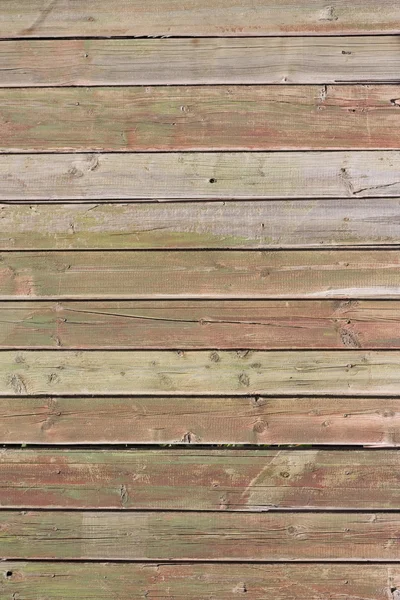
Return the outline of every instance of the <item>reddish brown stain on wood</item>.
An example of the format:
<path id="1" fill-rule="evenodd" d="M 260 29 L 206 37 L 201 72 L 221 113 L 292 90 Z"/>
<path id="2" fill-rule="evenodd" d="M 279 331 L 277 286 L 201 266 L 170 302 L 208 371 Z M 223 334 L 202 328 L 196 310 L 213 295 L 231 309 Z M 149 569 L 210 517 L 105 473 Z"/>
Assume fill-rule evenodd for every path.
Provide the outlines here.
<path id="1" fill-rule="evenodd" d="M 64 3 L 51 2 L 45 5 L 39 0 L 4 0 L 3 15 L 0 38 L 16 38 L 116 36 L 147 36 L 151 37 L 176 36 L 218 36 L 225 37 L 279 35 L 322 35 L 398 33 L 399 9 L 391 0 L 381 0 L 378 11 L 376 0 L 356 0 L 350 5 L 344 0 L 306 0 L 284 0 L 278 4 L 272 0 L 237 3 L 229 0 L 208 1 L 190 0 L 183 6 L 177 5 L 172 1 L 165 2 L 156 8 L 140 0 L 135 0 L 127 4 L 125 0 L 118 0 L 111 8 L 107 0 L 92 0 L 89 9 L 76 0 Z"/>
<path id="2" fill-rule="evenodd" d="M 76 88 L 52 89 L 50 95 L 47 89 L 0 90 L 0 152 L 138 151 L 221 150 L 310 150 L 394 149 L 399 146 L 400 136 L 398 127 L 400 118 L 395 100 L 399 93 L 398 86 L 274 86 L 138 87 Z"/>
<path id="3" fill-rule="evenodd" d="M 228 600 L 245 595 L 246 600 L 258 600 L 263 597 L 270 597 L 279 600 L 309 600 L 310 592 L 316 600 L 325 600 L 328 592 L 332 600 L 341 600 L 348 597 L 350 589 L 352 595 L 373 600 L 387 600 L 389 594 L 399 586 L 399 571 L 397 565 L 307 564 L 258 564 L 199 564 L 111 563 L 107 564 L 63 562 L 22 562 L 8 561 L 4 566 L 0 589 L 9 594 L 17 593 L 35 597 L 41 594 L 70 600 L 88 593 L 89 588 L 97 600 L 109 600 L 111 590 L 122 600 L 141 600 L 145 596 L 154 600 L 163 595 L 175 599 L 188 594 L 194 600 L 202 600 L 212 589 L 219 599 Z"/>
<path id="4" fill-rule="evenodd" d="M 314 561 L 399 561 L 397 533 L 399 525 L 399 514 L 378 512 L 340 513 L 236 513 L 224 511 L 209 512 L 117 511 L 102 512 L 80 511 L 5 511 L 0 512 L 0 541 L 4 539 L 4 556 L 8 559 L 85 560 L 190 561 L 240 561 L 247 562 L 274 561 L 280 562 L 309 560 Z"/>
<path id="5" fill-rule="evenodd" d="M 195 450 L 183 449 L 148 451 L 105 450 L 91 451 L 53 450 L 9 450 L 0 452 L 0 474 L 3 485 L 0 489 L 0 507 L 5 508 L 147 509 L 186 510 L 262 511 L 289 509 L 335 510 L 340 509 L 400 508 L 400 481 L 397 475 L 398 459 L 396 450 L 381 452 L 357 451 L 351 452 L 308 450 Z"/>
<path id="6" fill-rule="evenodd" d="M 352 445 L 356 446 L 397 447 L 400 443 L 400 413 L 397 398 L 316 397 L 312 398 L 236 397 L 141 397 L 137 398 L 79 397 L 47 398 L 24 397 L 0 398 L 0 408 L 3 418 L 0 422 L 1 439 L 7 444 L 54 444 L 71 445 L 83 443 L 99 445 L 114 444 L 281 444 Z"/>
<path id="7" fill-rule="evenodd" d="M 0 347 L 4 349 L 21 348 L 59 348 L 82 349 L 109 348 L 124 349 L 203 349 L 207 348 L 236 349 L 239 338 L 243 346 L 249 349 L 345 349 L 359 349 L 400 348 L 399 301 L 366 300 L 273 301 L 186 301 L 136 301 L 32 302 L 28 303 L 0 302 Z"/>

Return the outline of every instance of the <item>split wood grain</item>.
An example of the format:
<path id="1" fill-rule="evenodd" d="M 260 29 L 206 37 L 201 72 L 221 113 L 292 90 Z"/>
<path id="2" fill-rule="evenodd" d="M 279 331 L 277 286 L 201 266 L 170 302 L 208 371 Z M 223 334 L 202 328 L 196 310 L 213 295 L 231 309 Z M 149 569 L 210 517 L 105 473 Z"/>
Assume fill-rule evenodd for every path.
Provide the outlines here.
<path id="1" fill-rule="evenodd" d="M 22 348 L 119 349 L 236 349 L 239 344 L 248 349 L 337 349 L 352 348 L 375 349 L 400 348 L 400 301 L 249 301 L 165 301 L 146 301 L 126 302 L 122 301 L 84 302 L 0 302 L 0 349 Z"/>
<path id="2" fill-rule="evenodd" d="M 119 397 L 41 397 L 0 397 L 0 444 L 45 444 L 49 445 L 104 444 L 280 444 L 360 445 L 390 448 L 400 446 L 400 402 L 399 398 L 311 397 L 284 398 L 268 397 Z"/>
<path id="3" fill-rule="evenodd" d="M 400 394 L 400 351 L 363 351 L 359 350 L 303 351 L 114 351 L 53 351 L 13 351 L 5 350 L 0 353 L 0 396 L 55 395 L 126 395 L 135 396 L 157 394 L 164 395 L 277 395 L 315 395 L 322 394 L 371 396 Z"/>
<path id="4" fill-rule="evenodd" d="M 247 600 L 310 600 L 310 595 L 315 600 L 346 600 L 353 597 L 374 600 L 388 600 L 400 585 L 399 569 L 397 565 L 305 564 L 298 565 L 294 564 L 204 564 L 100 563 L 72 563 L 21 562 L 7 561 L 2 567 L 4 577 L 0 577 L 0 590 L 7 599 L 17 594 L 27 600 L 36 600 L 43 597 L 55 600 L 73 600 L 83 597 L 87 600 L 109 600 L 113 595 L 120 600 L 141 600 L 145 597 L 151 600 L 163 598 L 178 600 L 184 597 L 199 600 L 212 596 L 221 600 L 229 600 L 244 593 Z"/>
<path id="5" fill-rule="evenodd" d="M 2 0 L 2 21 L 0 27 L 0 38 L 38 38 L 42 37 L 141 36 L 155 37 L 162 36 L 227 36 L 302 35 L 382 33 L 399 33 L 400 8 L 391 0 L 355 0 L 350 4 L 345 0 L 330 0 L 329 4 L 324 0 L 283 0 L 277 3 L 272 0 L 257 0 L 242 2 L 227 0 L 208 1 L 188 0 L 183 6 L 170 0 L 155 5 L 141 0 L 117 0 L 111 4 L 106 0 L 91 0 L 90 5 L 82 4 L 81 0 L 43 4 L 42 0 Z"/>
<path id="6" fill-rule="evenodd" d="M 18 512 L 5 510 L 0 512 L 0 554 L 6 559 L 102 560 L 205 561 L 224 561 L 229 560 L 246 562 L 275 561 L 281 562 L 290 561 L 400 561 L 399 539 L 400 516 L 393 513 L 272 513 L 231 513 L 223 511 L 207 512 L 96 512 L 26 511 Z"/>
<path id="7" fill-rule="evenodd" d="M 246 199 L 328 198 L 400 197 L 400 151 L 342 151 L 328 152 L 242 152 L 186 153 L 22 154 L 0 155 L 0 201 L 12 201 L 87 200 L 91 202 L 101 200 L 207 199 L 211 200 Z"/>
<path id="8" fill-rule="evenodd" d="M 199 86 L 60 88 L 40 88 L 0 89 L 0 152 L 106 152 L 206 150 L 364 150 L 397 149 L 400 145 L 399 87 L 394 85 L 364 86 L 294 86 Z"/>
<path id="9" fill-rule="evenodd" d="M 278 200 L 243 202 L 192 202 L 88 204 L 0 204 L 0 250 L 125 249 L 199 249 L 212 248 L 243 249 L 318 248 L 336 246 L 400 245 L 400 198 L 365 198 L 361 201 L 357 199 Z"/>
<path id="10" fill-rule="evenodd" d="M 398 299 L 400 294 L 400 250 L 360 250 L 244 251 L 117 251 L 109 251 L 0 252 L 0 299 L 84 299 L 152 299 L 322 299 L 327 298 L 350 299 L 374 298 Z"/>
<path id="11" fill-rule="evenodd" d="M 134 39 L 34 40 L 3 41 L 0 47 L 0 87 L 79 86 L 108 85 L 258 84 L 323 84 L 343 82 L 366 83 L 393 83 L 399 80 L 400 63 L 397 38 L 392 36 L 345 36 L 333 37 L 207 38 Z"/>
<path id="12" fill-rule="evenodd" d="M 1 450 L 0 455 L 0 505 L 2 509 L 123 509 L 256 511 L 306 509 L 321 510 L 350 509 L 400 509 L 400 478 L 398 472 L 399 460 L 397 450 L 379 452 L 373 451 L 268 450 L 169 450 L 141 451 Z"/>

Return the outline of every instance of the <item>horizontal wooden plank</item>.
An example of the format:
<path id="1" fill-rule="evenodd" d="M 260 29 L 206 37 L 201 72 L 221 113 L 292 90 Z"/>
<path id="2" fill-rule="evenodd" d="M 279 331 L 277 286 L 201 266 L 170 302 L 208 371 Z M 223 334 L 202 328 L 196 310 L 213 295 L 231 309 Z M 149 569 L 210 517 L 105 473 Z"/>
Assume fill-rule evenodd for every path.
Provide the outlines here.
<path id="1" fill-rule="evenodd" d="M 394 85 L 362 86 L 207 86 L 53 88 L 50 93 L 47 88 L 0 89 L 0 152 L 144 151 L 215 150 L 308 150 L 395 149 L 400 146 L 398 94 L 400 88 Z"/>
<path id="2" fill-rule="evenodd" d="M 400 401 L 396 398 L 325 398 L 227 397 L 126 397 L 114 398 L 90 397 L 30 398 L 13 396 L 0 398 L 0 444 L 152 444 L 156 443 L 179 444 L 288 444 L 359 445 L 385 447 L 396 447 L 400 445 Z"/>
<path id="3" fill-rule="evenodd" d="M 373 83 L 398 82 L 400 65 L 397 38 L 392 36 L 348 36 L 344 37 L 283 37 L 257 38 L 135 39 L 35 40 L 3 41 L 0 47 L 0 87 L 11 87 L 120 85 L 245 84 L 324 84 L 342 82 Z"/>
<path id="4" fill-rule="evenodd" d="M 0 204 L 0 250 L 75 249 L 172 249 L 177 248 L 196 249 L 213 248 L 262 249 L 337 246 L 400 245 L 399 198 L 366 198 L 361 202 L 357 199 L 280 200 L 241 202 L 190 202 L 95 204 Z"/>
<path id="5" fill-rule="evenodd" d="M 20 512 L 4 510 L 0 512 L 0 554 L 5 559 L 155 560 L 222 561 L 228 560 L 245 561 L 296 561 L 300 560 L 319 561 L 323 560 L 364 561 L 400 561 L 398 535 L 400 516 L 394 513 L 259 513 L 197 512 L 82 512 L 40 511 Z"/>
<path id="6" fill-rule="evenodd" d="M 266 451 L 242 450 L 170 450 L 142 451 L 1 450 L 0 455 L 0 508 L 49 509 L 122 509 L 264 511 L 279 509 L 369 509 L 400 509 L 400 478 L 398 474 L 399 459 L 397 450 L 379 452 L 371 451 L 270 450 Z"/>
<path id="7" fill-rule="evenodd" d="M 357 151 L 349 152 L 337 151 L 333 152 L 262 152 L 184 153 L 60 154 L 56 155 L 40 154 L 14 154 L 0 156 L 0 201 L 59 200 L 106 200 L 199 199 L 248 199 L 400 197 L 400 151 Z"/>
<path id="8" fill-rule="evenodd" d="M 241 3 L 224 0 L 211 1 L 189 0 L 182 6 L 168 0 L 156 7 L 141 0 L 118 0 L 111 5 L 107 0 L 92 0 L 89 7 L 76 0 L 43 4 L 42 0 L 2 0 L 2 20 L 0 28 L 0 38 L 21 38 L 96 36 L 222 36 L 328 34 L 399 33 L 400 8 L 390 0 L 355 0 L 350 4 L 344 0 L 331 0 L 329 5 L 323 0 L 283 0 L 278 4 L 272 0 L 254 0 Z"/>
<path id="9" fill-rule="evenodd" d="M 380 298 L 395 299 L 400 296 L 400 250 L 313 250 L 268 252 L 264 251 L 123 251 L 100 251 L 8 252 L 0 253 L 0 299 L 185 299 L 303 299 L 339 298 L 344 299 Z"/>
<path id="10" fill-rule="evenodd" d="M 0 302 L 0 349 L 22 348 L 119 349 L 215 349 L 236 349 L 240 339 L 240 345 L 249 349 L 337 349 L 352 348 L 377 349 L 400 348 L 400 301 L 330 301 L 326 300 L 318 301 L 202 301 L 149 301 L 33 302 Z"/>
<path id="11" fill-rule="evenodd" d="M 310 600 L 311 593 L 313 600 L 349 600 L 353 598 L 367 598 L 371 600 L 391 600 L 400 585 L 399 567 L 395 565 L 307 564 L 233 564 L 197 564 L 107 563 L 71 563 L 9 562 L 2 563 L 4 576 L 0 580 L 0 589 L 6 598 L 19 595 L 26 600 L 37 600 L 42 597 L 54 600 L 73 600 L 83 597 L 88 600 L 109 600 L 112 595 L 120 600 L 141 600 L 145 597 L 151 600 L 166 598 L 170 600 L 179 600 L 184 597 L 196 600 L 213 597 L 223 600 L 229 600 L 244 592 L 247 600 Z"/>
<path id="12" fill-rule="evenodd" d="M 141 395 L 145 394 L 188 395 L 222 394 L 247 395 L 258 394 L 262 395 L 293 394 L 315 395 L 323 394 L 376 396 L 400 394 L 400 351 L 362 351 L 358 350 L 304 351 L 129 351 L 70 351 L 38 350 L 17 351 L 5 350 L 0 353 L 0 396 L 47 395 Z"/>

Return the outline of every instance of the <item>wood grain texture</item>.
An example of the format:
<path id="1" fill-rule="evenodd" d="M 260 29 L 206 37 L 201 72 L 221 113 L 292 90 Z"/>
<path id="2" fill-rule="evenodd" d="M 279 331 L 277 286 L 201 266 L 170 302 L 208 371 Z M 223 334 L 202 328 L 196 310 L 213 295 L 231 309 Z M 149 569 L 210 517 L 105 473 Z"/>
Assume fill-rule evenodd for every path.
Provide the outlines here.
<path id="1" fill-rule="evenodd" d="M 116 251 L 112 252 L 100 251 L 8 252 L 0 253 L 0 299 L 184 299 L 317 299 L 330 298 L 347 299 L 378 298 L 397 299 L 400 294 L 400 250 L 373 250 L 348 250 L 256 251 Z"/>
<path id="2" fill-rule="evenodd" d="M 223 511 L 209 512 L 78 512 L 42 511 L 20 512 L 4 510 L 0 512 L 0 554 L 7 559 L 40 559 L 127 560 L 212 561 L 239 560 L 243 562 L 272 561 L 280 562 L 305 560 L 314 561 L 332 560 L 357 561 L 400 561 L 398 534 L 400 519 L 398 514 L 388 513 L 231 513 Z"/>
<path id="3" fill-rule="evenodd" d="M 350 4 L 344 0 L 331 0 L 329 5 L 323 0 L 283 0 L 278 4 L 272 0 L 255 0 L 242 3 L 230 0 L 207 1 L 189 0 L 182 6 L 170 0 L 155 5 L 139 0 L 118 0 L 111 5 L 107 0 L 92 0 L 89 7 L 79 0 L 44 3 L 40 0 L 2 0 L 2 20 L 0 28 L 0 38 L 22 38 L 94 36 L 222 36 L 271 35 L 391 33 L 399 33 L 400 8 L 390 0 L 355 0 Z"/>
<path id="4" fill-rule="evenodd" d="M 212 596 L 221 600 L 229 600 L 244 593 L 247 600 L 311 600 L 326 600 L 328 593 L 331 600 L 350 600 L 356 597 L 371 600 L 388 600 L 400 585 L 399 569 L 397 565 L 305 564 L 298 565 L 294 564 L 240 564 L 187 564 L 89 563 L 83 564 L 67 562 L 59 563 L 3 562 L 3 576 L 0 580 L 0 590 L 6 598 L 12 598 L 13 592 L 26 600 L 36 600 L 43 597 L 55 600 L 73 600 L 83 597 L 87 600 L 109 600 L 113 596 L 121 600 L 141 600 L 145 597 L 151 600 L 166 598 L 170 600 L 179 600 L 183 597 L 199 600 Z"/>
<path id="5" fill-rule="evenodd" d="M 192 202 L 88 204 L 0 204 L 0 250 L 81 249 L 196 249 L 213 248 L 242 249 L 319 248 L 330 246 L 400 245 L 399 198 L 379 198 L 339 199 L 247 201 L 241 202 Z"/>
<path id="6" fill-rule="evenodd" d="M 295 394 L 312 395 L 324 394 L 372 396 L 400 394 L 400 351 L 362 351 L 358 350 L 304 351 L 92 351 L 34 351 L 11 351 L 5 350 L 0 353 L 0 396 L 51 395 L 141 395 L 145 394 L 176 395 L 213 395 L 217 394 L 252 395 L 291 395 Z"/>
<path id="7" fill-rule="evenodd" d="M 0 90 L 0 152 L 149 151 L 210 150 L 306 150 L 397 149 L 400 145 L 399 86 L 294 86 L 201 86 L 125 87 L 9 89 Z"/>
<path id="8" fill-rule="evenodd" d="M 379 83 L 398 82 L 400 62 L 398 54 L 398 39 L 391 36 L 347 36 L 341 37 L 289 37 L 253 38 L 137 39 L 33 40 L 3 41 L 0 47 L 0 87 L 11 87 L 120 85 L 247 84 L 322 84 L 342 82 Z"/>
<path id="9" fill-rule="evenodd" d="M 0 156 L 0 201 L 61 200 L 106 200 L 199 199 L 259 199 L 400 197 L 400 151 L 358 151 L 348 152 L 338 151 L 334 152 L 261 152 L 185 153 L 59 154 L 21 155 L 15 154 Z"/>
<path id="10" fill-rule="evenodd" d="M 155 444 L 301 444 L 378 446 L 390 448 L 400 446 L 400 402 L 398 398 L 310 397 L 287 398 L 261 397 L 125 397 L 63 397 L 31 398 L 15 396 L 0 398 L 0 443 L 7 444 Z"/>
<path id="11" fill-rule="evenodd" d="M 146 301 L 34 302 L 0 302 L 0 349 L 22 348 L 121 349 L 237 349 L 239 339 L 241 346 L 250 349 L 337 349 L 352 348 L 375 349 L 400 348 L 400 303 L 396 301 L 271 301 Z"/>
<path id="12" fill-rule="evenodd" d="M 0 507 L 14 509 L 124 509 L 254 511 L 306 509 L 319 510 L 352 509 L 400 509 L 400 495 L 399 458 L 397 450 L 379 452 L 373 451 L 333 452 L 314 450 L 246 450 L 169 450 L 151 451 L 4 450 L 0 451 Z"/>

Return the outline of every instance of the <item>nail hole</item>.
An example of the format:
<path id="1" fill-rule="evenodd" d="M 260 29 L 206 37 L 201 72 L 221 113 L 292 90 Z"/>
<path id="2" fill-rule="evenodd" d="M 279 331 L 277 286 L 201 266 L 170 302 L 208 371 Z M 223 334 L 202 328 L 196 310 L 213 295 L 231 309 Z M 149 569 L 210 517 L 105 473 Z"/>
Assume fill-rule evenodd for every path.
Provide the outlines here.
<path id="1" fill-rule="evenodd" d="M 210 178 L 209 181 L 209 183 L 214 184 L 212 183 L 216 183 L 217 180 L 214 178 Z"/>

